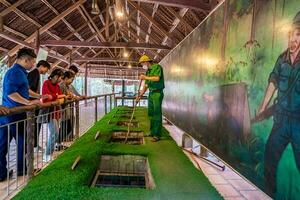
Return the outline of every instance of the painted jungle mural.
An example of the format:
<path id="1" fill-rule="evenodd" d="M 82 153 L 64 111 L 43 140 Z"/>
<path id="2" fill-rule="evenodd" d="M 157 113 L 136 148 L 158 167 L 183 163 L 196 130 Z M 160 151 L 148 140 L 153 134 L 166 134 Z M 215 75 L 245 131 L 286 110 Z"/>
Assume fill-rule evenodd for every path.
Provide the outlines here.
<path id="1" fill-rule="evenodd" d="M 217 155 L 246 177 L 270 196 L 276 199 L 299 199 L 300 195 L 300 76 L 300 0 L 225 0 L 212 14 L 166 57 L 161 62 L 165 72 L 166 86 L 163 107 L 165 115 L 179 127 L 192 135 Z"/>

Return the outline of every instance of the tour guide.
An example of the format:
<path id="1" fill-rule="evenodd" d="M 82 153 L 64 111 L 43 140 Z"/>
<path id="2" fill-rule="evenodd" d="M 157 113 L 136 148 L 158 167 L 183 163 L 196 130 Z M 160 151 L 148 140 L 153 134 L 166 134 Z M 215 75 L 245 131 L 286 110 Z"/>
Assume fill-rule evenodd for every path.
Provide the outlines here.
<path id="1" fill-rule="evenodd" d="M 139 60 L 139 64 L 142 65 L 144 69 L 147 69 L 146 75 L 140 75 L 140 80 L 145 80 L 145 85 L 140 93 L 136 99 L 137 104 L 138 103 L 141 97 L 146 91 L 149 87 L 148 106 L 148 114 L 150 121 L 150 133 L 152 137 L 153 137 L 152 142 L 156 142 L 160 140 L 161 135 L 162 131 L 162 101 L 164 96 L 163 91 L 164 87 L 165 89 L 164 82 L 164 78 L 163 71 L 162 67 L 158 64 L 153 62 L 147 55 L 143 55 Z"/>

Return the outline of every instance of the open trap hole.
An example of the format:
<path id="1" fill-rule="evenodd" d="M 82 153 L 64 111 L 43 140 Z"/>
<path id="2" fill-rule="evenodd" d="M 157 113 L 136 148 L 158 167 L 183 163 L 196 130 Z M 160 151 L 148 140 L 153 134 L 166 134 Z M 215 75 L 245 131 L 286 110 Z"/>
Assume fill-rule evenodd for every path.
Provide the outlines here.
<path id="1" fill-rule="evenodd" d="M 120 110 L 116 112 L 118 114 L 131 115 L 133 111 L 125 110 Z"/>
<path id="2" fill-rule="evenodd" d="M 131 115 L 121 114 L 119 115 L 114 115 L 113 118 L 126 119 L 131 119 Z M 134 115 L 132 119 L 135 119 L 136 118 Z"/>
<path id="3" fill-rule="evenodd" d="M 155 186 L 151 173 L 147 157 L 135 155 L 102 155 L 101 157 L 100 166 L 96 173 L 91 185 L 91 187 L 121 187 L 138 188 L 153 189 Z"/>
<path id="4" fill-rule="evenodd" d="M 135 122 L 131 121 L 133 122 L 125 121 L 118 121 L 117 124 L 117 126 L 123 126 L 128 127 L 129 126 L 133 128 L 139 127 L 139 123 L 137 122 Z"/>
<path id="5" fill-rule="evenodd" d="M 144 132 L 129 132 L 129 133 L 125 131 L 116 131 L 118 132 L 113 132 L 111 136 L 110 142 L 112 142 L 125 143 L 126 137 L 127 135 L 127 139 L 126 144 L 132 144 L 139 145 L 144 144 Z"/>

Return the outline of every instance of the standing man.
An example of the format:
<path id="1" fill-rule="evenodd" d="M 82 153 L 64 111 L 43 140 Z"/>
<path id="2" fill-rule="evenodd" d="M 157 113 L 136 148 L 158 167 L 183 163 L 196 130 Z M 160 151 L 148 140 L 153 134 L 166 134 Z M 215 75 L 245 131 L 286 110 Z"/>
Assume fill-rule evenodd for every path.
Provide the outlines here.
<path id="1" fill-rule="evenodd" d="M 43 60 L 40 60 L 37 65 L 35 69 L 28 73 L 28 78 L 30 93 L 31 98 L 29 99 L 32 100 L 38 98 L 42 98 L 42 95 L 40 95 L 40 75 L 43 75 L 47 73 L 50 69 L 50 65 L 47 61 Z M 41 125 L 41 123 L 37 123 L 35 124 L 34 137 L 34 142 L 35 152 L 42 149 L 42 148 L 38 146 L 38 136 L 40 131 Z M 36 110 L 35 113 L 36 116 L 38 116 L 39 112 L 39 110 Z M 47 96 L 43 97 L 46 98 L 47 98 Z"/>
<path id="2" fill-rule="evenodd" d="M 69 71 L 72 72 L 75 77 L 76 77 L 77 73 L 78 75 L 79 69 L 74 65 L 72 65 L 69 67 Z M 78 97 L 86 97 L 84 96 L 80 95 L 78 91 L 77 91 L 73 85 L 70 85 L 69 88 L 74 95 Z"/>
<path id="3" fill-rule="evenodd" d="M 140 76 L 140 80 L 145 80 L 145 84 L 142 91 L 136 99 L 136 103 L 138 103 L 140 99 L 144 94 L 149 87 L 148 106 L 148 114 L 150 121 L 150 133 L 153 138 L 151 142 L 155 142 L 159 141 L 162 134 L 162 103 L 164 95 L 163 90 L 165 88 L 164 83 L 164 76 L 162 67 L 158 64 L 154 63 L 147 55 L 143 55 L 139 60 L 139 64 L 143 66 L 144 69 L 147 69 L 146 75 L 142 75 Z"/>
<path id="4" fill-rule="evenodd" d="M 298 170 L 300 171 L 300 77 L 300 13 L 299 11 L 293 20 L 292 27 L 289 33 L 288 49 L 280 55 L 269 77 L 269 83 L 262 103 L 259 109 L 258 116 L 263 115 L 275 91 L 277 91 L 277 100 L 273 115 L 274 124 L 272 130 L 265 147 L 264 173 L 266 192 L 273 198 L 276 191 L 277 182 L 276 179 L 276 174 L 279 162 L 284 151 L 289 143 L 292 145 L 294 156 Z"/>
<path id="5" fill-rule="evenodd" d="M 6 73 L 4 77 L 3 86 L 3 106 L 10 108 L 18 106 L 27 105 L 38 104 L 41 102 L 38 100 L 29 100 L 29 85 L 27 77 L 27 70 L 29 70 L 35 65 L 35 61 L 36 55 L 31 49 L 23 48 L 18 51 L 16 58 L 16 62 Z M 7 162 L 6 157 L 8 149 L 8 143 L 14 138 L 17 143 L 17 175 L 20 176 L 26 174 L 26 169 L 25 164 L 23 156 L 25 155 L 24 149 L 25 141 L 25 133 L 24 126 L 26 129 L 26 123 L 21 120 L 26 120 L 26 114 L 24 111 L 23 113 L 6 116 L 2 116 L 0 119 L 0 125 L 4 125 L 12 123 L 9 127 L 7 126 L 0 128 L 0 181 L 3 181 L 7 179 Z M 12 174 L 12 170 L 9 171 L 9 176 L 13 175 Z M 17 121 L 21 122 L 13 123 Z M 25 169 L 23 172 L 23 166 Z"/>

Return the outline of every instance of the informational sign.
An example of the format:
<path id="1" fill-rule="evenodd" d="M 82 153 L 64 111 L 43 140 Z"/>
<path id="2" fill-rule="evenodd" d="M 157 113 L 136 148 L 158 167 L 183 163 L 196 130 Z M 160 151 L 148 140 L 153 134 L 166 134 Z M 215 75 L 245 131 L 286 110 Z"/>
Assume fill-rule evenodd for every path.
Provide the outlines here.
<path id="1" fill-rule="evenodd" d="M 37 63 L 41 60 L 47 60 L 48 52 L 49 51 L 44 50 L 46 49 L 40 48 L 39 49 L 36 61 Z"/>

